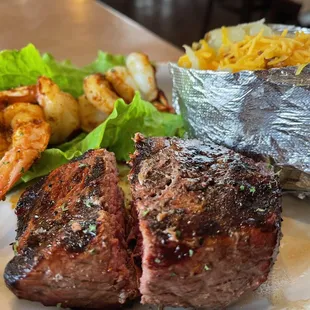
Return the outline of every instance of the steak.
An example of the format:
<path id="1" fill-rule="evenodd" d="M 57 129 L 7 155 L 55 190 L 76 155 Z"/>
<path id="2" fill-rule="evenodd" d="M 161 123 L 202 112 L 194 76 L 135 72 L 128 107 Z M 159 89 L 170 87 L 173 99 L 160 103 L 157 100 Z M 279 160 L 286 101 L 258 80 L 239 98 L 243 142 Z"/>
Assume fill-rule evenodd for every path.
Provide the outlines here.
<path id="1" fill-rule="evenodd" d="M 16 255 L 7 265 L 4 276 L 6 284 L 19 298 L 42 302 L 45 306 L 53 306 L 61 303 L 61 307 L 94 308 L 112 307 L 113 309 L 139 295 L 138 286 L 139 271 L 135 267 L 132 254 L 127 244 L 127 237 L 132 229 L 127 228 L 131 220 L 125 212 L 123 194 L 118 185 L 118 180 L 116 162 L 113 154 L 102 149 L 89 151 L 79 158 L 55 170 L 24 192 L 17 205 L 16 212 L 18 218 L 17 241 L 16 245 L 17 251 Z"/>
<path id="2" fill-rule="evenodd" d="M 129 177 L 134 204 L 138 212 L 140 229 L 143 240 L 142 273 L 140 288 L 143 303 L 211 309 L 223 308 L 234 302 L 244 293 L 255 289 L 265 281 L 278 253 L 281 231 L 281 199 L 277 176 L 262 163 L 258 163 L 231 150 L 211 144 L 204 144 L 196 140 L 182 140 L 175 138 L 145 138 L 138 133 L 135 137 L 136 149 L 131 161 L 132 169 Z"/>

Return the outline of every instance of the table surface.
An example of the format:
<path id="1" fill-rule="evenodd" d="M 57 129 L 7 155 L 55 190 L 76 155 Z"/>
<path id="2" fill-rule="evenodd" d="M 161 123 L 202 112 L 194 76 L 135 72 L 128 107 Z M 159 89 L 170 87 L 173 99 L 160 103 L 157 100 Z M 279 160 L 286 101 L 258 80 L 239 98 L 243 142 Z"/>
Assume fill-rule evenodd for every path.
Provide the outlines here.
<path id="1" fill-rule="evenodd" d="M 115 53 L 127 54 L 133 51 L 139 51 L 147 53 L 152 60 L 161 62 L 174 61 L 181 55 L 182 51 L 162 39 L 125 16 L 104 5 L 93 0 L 0 0 L 0 26 L 1 30 L 0 43 L 0 49 L 18 49 L 31 42 L 42 52 L 50 52 L 59 60 L 70 58 L 75 65 L 83 65 L 93 60 L 99 50 Z"/>

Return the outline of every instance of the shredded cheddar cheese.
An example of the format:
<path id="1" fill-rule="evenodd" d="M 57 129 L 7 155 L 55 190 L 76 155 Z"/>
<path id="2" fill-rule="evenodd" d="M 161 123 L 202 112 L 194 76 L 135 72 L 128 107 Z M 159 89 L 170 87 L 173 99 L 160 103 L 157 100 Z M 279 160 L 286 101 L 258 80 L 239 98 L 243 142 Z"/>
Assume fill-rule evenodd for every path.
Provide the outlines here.
<path id="1" fill-rule="evenodd" d="M 221 27 L 221 45 L 217 48 L 211 47 L 207 39 L 200 40 L 199 43 L 194 43 L 192 47 L 186 46 L 186 52 L 178 61 L 179 66 L 187 68 L 192 68 L 204 70 L 219 70 L 233 72 L 237 72 L 243 70 L 260 70 L 291 66 L 297 66 L 296 74 L 299 75 L 306 65 L 310 63 L 310 34 L 306 34 L 302 32 L 298 32 L 293 36 L 289 36 L 288 31 L 284 30 L 281 35 L 272 34 L 268 36 L 264 36 L 264 28 L 255 35 L 251 35 L 245 34 L 244 39 L 235 42 L 229 38 L 228 32 L 226 27 Z"/>

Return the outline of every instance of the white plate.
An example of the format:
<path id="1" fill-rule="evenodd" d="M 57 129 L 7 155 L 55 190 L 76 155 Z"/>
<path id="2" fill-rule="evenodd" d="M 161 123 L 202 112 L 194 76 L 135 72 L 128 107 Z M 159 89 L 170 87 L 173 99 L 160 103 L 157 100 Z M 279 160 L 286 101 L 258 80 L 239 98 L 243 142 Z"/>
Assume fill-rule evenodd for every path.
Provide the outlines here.
<path id="1" fill-rule="evenodd" d="M 310 309 L 310 200 L 306 200 L 302 201 L 290 196 L 283 197 L 283 237 L 280 248 L 280 254 L 267 282 L 254 292 L 242 297 L 240 301 L 229 309 L 246 309 L 250 310 L 263 309 Z M 14 212 L 9 202 L 0 202 L 0 273 L 2 275 L 6 264 L 13 257 L 13 253 L 9 244 L 15 240 L 16 218 Z M 5 286 L 2 276 L 0 277 L 0 310 L 33 310 L 37 309 L 44 310 L 58 308 L 46 308 L 40 304 L 17 299 Z M 163 64 L 158 66 L 157 71 L 159 85 L 166 93 L 171 100 L 171 80 L 168 71 L 167 65 Z M 130 309 L 137 310 L 148 310 L 154 308 L 147 306 L 142 306 L 138 304 Z"/>

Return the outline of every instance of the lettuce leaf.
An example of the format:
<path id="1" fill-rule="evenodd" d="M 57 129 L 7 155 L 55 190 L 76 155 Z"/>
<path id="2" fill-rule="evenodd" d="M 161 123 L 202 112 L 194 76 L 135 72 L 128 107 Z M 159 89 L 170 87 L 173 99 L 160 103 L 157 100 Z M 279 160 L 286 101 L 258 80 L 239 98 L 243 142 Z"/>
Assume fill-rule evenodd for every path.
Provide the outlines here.
<path id="1" fill-rule="evenodd" d="M 125 57 L 121 55 L 112 55 L 107 53 L 99 52 L 96 60 L 92 63 L 82 68 L 72 65 L 70 61 L 58 62 L 49 54 L 45 54 L 41 56 L 39 52 L 34 45 L 30 44 L 20 50 L 5 50 L 0 53 L 0 90 L 4 90 L 20 86 L 21 85 L 29 85 L 36 84 L 38 77 L 42 75 L 49 77 L 64 91 L 70 93 L 75 97 L 80 96 L 83 92 L 83 81 L 84 77 L 92 73 L 97 72 L 103 73 L 110 68 L 119 65 L 124 65 L 125 61 Z"/>
<path id="2" fill-rule="evenodd" d="M 0 90 L 4 90 L 22 85 L 27 85 L 36 84 L 38 76 L 43 75 L 51 75 L 49 68 L 42 58 L 40 54 L 36 48 L 31 44 L 20 50 L 5 50 L 0 53 Z"/>
<path id="3" fill-rule="evenodd" d="M 37 177 L 45 175 L 61 165 L 91 149 L 106 148 L 110 151 L 114 152 L 118 161 L 125 161 L 129 159 L 129 154 L 134 151 L 134 144 L 132 138 L 136 132 L 140 132 L 147 136 L 183 136 L 183 121 L 180 115 L 159 112 L 151 103 L 142 100 L 140 94 L 137 92 L 131 104 L 127 104 L 121 99 L 116 101 L 113 112 L 109 116 L 104 123 L 100 125 L 88 134 L 83 133 L 71 141 L 55 148 L 48 149 L 42 153 L 41 158 L 22 176 L 22 181 L 27 182 Z"/>

